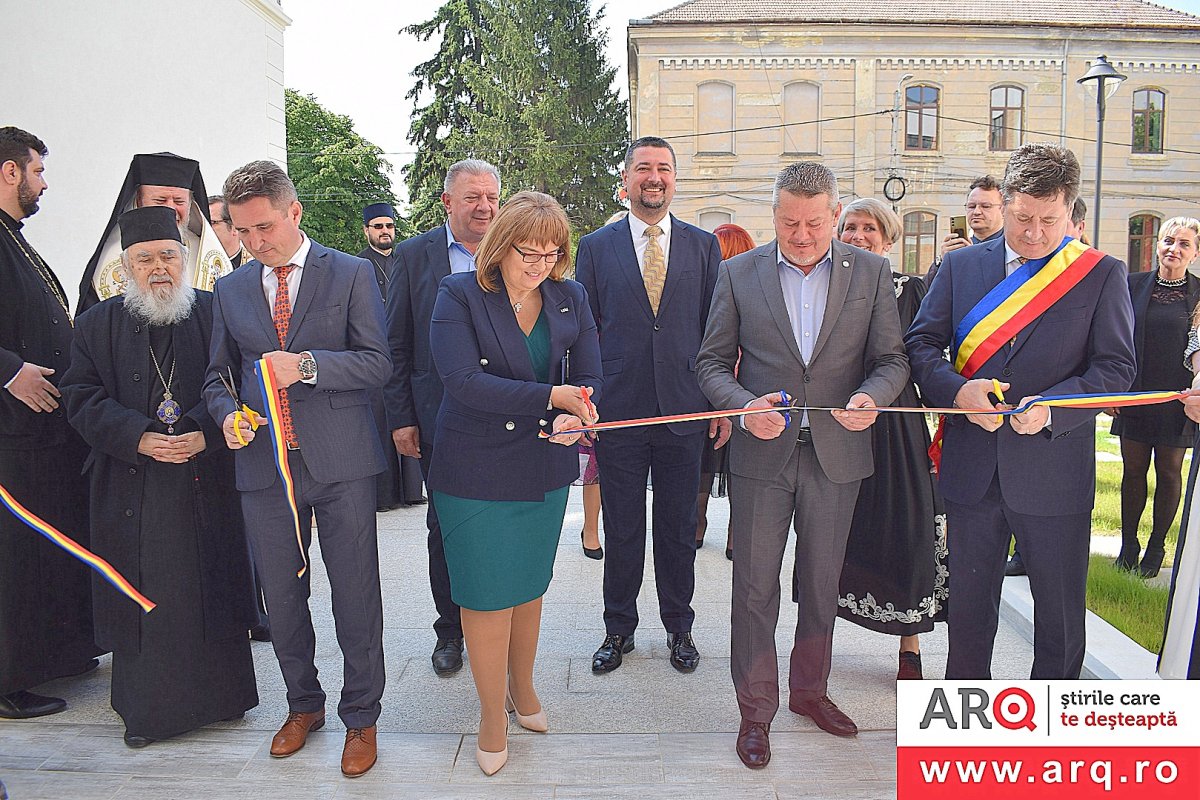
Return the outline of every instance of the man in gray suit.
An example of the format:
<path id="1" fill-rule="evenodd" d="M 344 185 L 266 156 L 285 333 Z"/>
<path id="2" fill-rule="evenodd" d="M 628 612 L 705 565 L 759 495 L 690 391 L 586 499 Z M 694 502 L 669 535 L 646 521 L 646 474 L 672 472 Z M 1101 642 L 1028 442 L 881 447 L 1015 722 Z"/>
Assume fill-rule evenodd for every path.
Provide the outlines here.
<path id="1" fill-rule="evenodd" d="M 780 599 L 780 572 L 790 524 L 794 521 L 798 620 L 790 663 L 789 708 L 834 735 L 853 736 L 858 728 L 827 696 L 839 576 L 860 482 L 874 472 L 870 428 L 878 413 L 869 409 L 895 400 L 908 376 L 890 269 L 885 259 L 837 241 L 833 235 L 841 209 L 836 179 L 825 166 L 805 161 L 782 169 L 775 182 L 772 207 L 777 240 L 723 263 L 697 364 L 697 379 L 716 408 L 760 408 L 788 404 L 845 408 L 834 412 L 761 413 L 742 417 L 731 441 L 731 526 L 740 532 L 734 540 L 731 667 L 742 718 L 736 752 L 748 767 L 759 768 L 770 762 L 769 728 L 779 704 L 775 635 Z"/>
<path id="2" fill-rule="evenodd" d="M 235 456 L 236 479 L 254 557 L 270 613 L 274 649 L 284 677 L 290 714 L 270 745 L 272 757 L 290 756 L 304 746 L 308 732 L 324 725 L 326 698 L 314 665 L 315 637 L 308 604 L 310 571 L 296 577 L 307 556 L 314 512 L 330 586 L 336 634 L 344 659 L 344 678 L 338 712 L 347 730 L 341 766 L 346 777 L 362 776 L 376 761 L 376 728 L 384 685 L 381 596 L 377 549 L 375 476 L 386 467 L 370 404 L 371 393 L 383 386 L 391 372 L 383 321 L 383 307 L 370 263 L 311 241 L 299 228 L 303 210 L 289 177 L 273 162 L 257 161 L 240 168 L 228 177 L 223 190 L 234 225 L 254 259 L 216 283 L 213 299 L 213 327 L 205 400 Z M 236 405 L 219 377 L 232 371 L 242 400 L 262 413 L 264 401 L 256 387 L 255 362 L 263 357 L 271 364 L 278 385 L 288 464 L 294 481 L 302 541 L 298 543 L 292 515 L 275 463 L 269 430 L 256 437 L 246 420 L 235 417 Z"/>

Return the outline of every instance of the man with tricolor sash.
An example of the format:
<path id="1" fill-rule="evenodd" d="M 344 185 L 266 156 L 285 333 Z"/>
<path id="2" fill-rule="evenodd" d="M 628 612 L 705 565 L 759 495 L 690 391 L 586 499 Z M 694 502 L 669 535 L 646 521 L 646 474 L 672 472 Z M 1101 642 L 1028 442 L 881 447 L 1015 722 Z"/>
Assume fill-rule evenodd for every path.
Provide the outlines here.
<path id="1" fill-rule="evenodd" d="M 905 341 L 915 380 L 931 406 L 1002 410 L 1042 396 L 1125 392 L 1135 374 L 1132 310 L 1123 263 L 1073 239 L 1072 207 L 1079 191 L 1079 163 L 1069 149 L 1036 143 L 1014 151 L 1002 182 L 1004 237 L 947 254 Z M 1096 409 L 1037 406 L 1006 418 L 990 414 L 945 417 L 931 449 L 948 515 L 951 585 L 947 679 L 988 679 L 1009 538 L 1013 533 L 1024 556 L 1035 603 L 1033 679 L 1078 679 L 1085 646 L 1085 589 L 1095 488 L 1094 434 Z"/>

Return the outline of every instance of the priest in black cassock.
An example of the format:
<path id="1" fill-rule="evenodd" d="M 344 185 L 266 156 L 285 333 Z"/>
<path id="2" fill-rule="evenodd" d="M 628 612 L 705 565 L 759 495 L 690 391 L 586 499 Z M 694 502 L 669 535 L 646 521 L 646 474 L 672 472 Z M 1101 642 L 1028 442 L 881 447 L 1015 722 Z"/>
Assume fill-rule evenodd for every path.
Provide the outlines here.
<path id="1" fill-rule="evenodd" d="M 149 206 L 124 213 L 119 221 L 126 294 L 103 301 L 78 317 L 71 366 L 61 384 L 70 422 L 94 449 L 90 463 L 92 547 L 158 605 L 148 614 L 96 578 L 93 593 L 97 641 L 113 651 L 111 703 L 126 724 L 125 743 L 136 748 L 219 721 L 239 717 L 259 702 L 247 632 L 253 618 L 249 555 L 234 475 L 233 457 L 201 399 L 212 326 L 212 294 L 194 289 L 186 273 L 187 254 L 171 209 Z"/>
<path id="2" fill-rule="evenodd" d="M 389 468 L 376 477 L 378 511 L 384 511 L 425 502 L 422 492 L 422 476 L 418 459 L 402 456 L 396 451 L 386 419 L 386 413 L 382 390 L 372 393 L 372 409 L 380 434 Z M 374 203 L 363 208 L 363 229 L 369 245 L 357 255 L 373 263 L 375 277 L 382 299 L 386 302 L 388 287 L 395 267 L 394 248 L 396 229 L 394 207 L 387 203 Z"/>
<path id="3" fill-rule="evenodd" d="M 80 472 L 88 450 L 68 424 L 56 386 L 68 366 L 73 329 L 64 292 L 55 274 L 22 234 L 22 221 L 37 212 L 39 198 L 47 186 L 43 176 L 46 146 L 40 139 L 16 127 L 0 127 L 0 388 L 0 483 L 22 504 L 67 535 L 88 547 L 87 486 Z M 87 567 L 67 555 L 0 506 L 0 718 L 19 719 L 60 712 L 67 706 L 63 699 L 35 694 L 28 690 L 50 680 L 87 671 L 97 666 L 92 627 L 91 596 Z"/>

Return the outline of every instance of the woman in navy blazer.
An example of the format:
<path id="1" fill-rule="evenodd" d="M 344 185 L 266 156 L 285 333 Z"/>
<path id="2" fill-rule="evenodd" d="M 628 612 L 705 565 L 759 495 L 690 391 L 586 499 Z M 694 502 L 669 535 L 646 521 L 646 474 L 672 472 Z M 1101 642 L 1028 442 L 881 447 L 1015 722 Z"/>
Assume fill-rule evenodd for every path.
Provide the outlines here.
<path id="1" fill-rule="evenodd" d="M 522 192 L 507 201 L 475 253 L 478 272 L 454 274 L 442 280 L 432 316 L 429 346 L 446 391 L 437 418 L 428 484 L 441 524 L 453 600 L 462 607 L 462 623 L 482 712 L 476 758 L 483 772 L 491 776 L 507 762 L 507 710 L 514 710 L 520 725 L 534 731 L 548 730 L 547 719 L 533 686 L 533 668 L 540 626 L 541 600 L 550 580 L 569 487 L 578 474 L 577 449 L 578 433 L 538 438 L 596 419 L 587 393 L 599 389 L 602 374 L 596 326 L 582 285 L 563 279 L 571 264 L 568 218 L 554 198 L 535 192 Z"/>

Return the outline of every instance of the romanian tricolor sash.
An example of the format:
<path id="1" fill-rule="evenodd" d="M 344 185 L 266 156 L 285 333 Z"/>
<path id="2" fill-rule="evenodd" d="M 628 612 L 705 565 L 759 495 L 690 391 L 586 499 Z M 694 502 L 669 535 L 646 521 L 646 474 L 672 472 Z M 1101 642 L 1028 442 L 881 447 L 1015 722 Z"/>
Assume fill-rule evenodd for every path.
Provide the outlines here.
<path id="1" fill-rule="evenodd" d="M 92 568 L 116 589 L 139 605 L 147 613 L 155 608 L 156 604 L 143 595 L 119 572 L 106 560 L 93 553 L 59 531 L 53 526 L 26 508 L 4 487 L 0 484 L 0 503 L 22 522 L 76 559 Z"/>
<path id="2" fill-rule="evenodd" d="M 270 434 L 274 459 L 293 519 L 295 535 L 300 553 L 302 565 L 296 576 L 302 578 L 308 567 L 301 531 L 300 517 L 295 497 L 295 487 L 288 460 L 288 453 L 282 420 L 282 408 L 278 385 L 269 361 L 264 358 L 256 362 L 256 371 L 259 386 L 264 399 L 264 410 Z"/>
<path id="3" fill-rule="evenodd" d="M 1006 343 L 1014 340 L 1016 336 L 1082 280 L 1105 255 L 1070 237 L 1066 237 L 1056 250 L 1047 257 L 1028 260 L 986 294 L 964 317 L 955 331 L 951 352 L 954 369 L 969 380 Z M 937 471 L 940 465 L 944 418 L 940 421 L 928 453 Z"/>

